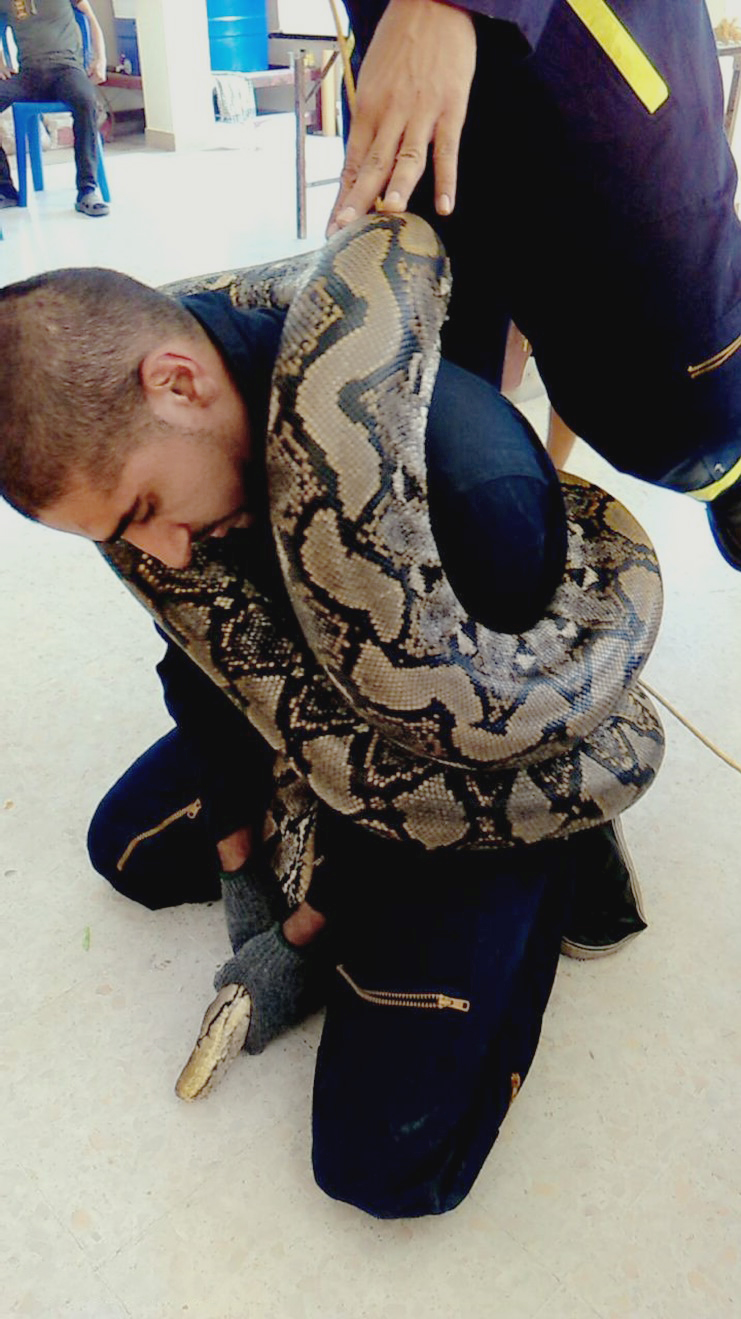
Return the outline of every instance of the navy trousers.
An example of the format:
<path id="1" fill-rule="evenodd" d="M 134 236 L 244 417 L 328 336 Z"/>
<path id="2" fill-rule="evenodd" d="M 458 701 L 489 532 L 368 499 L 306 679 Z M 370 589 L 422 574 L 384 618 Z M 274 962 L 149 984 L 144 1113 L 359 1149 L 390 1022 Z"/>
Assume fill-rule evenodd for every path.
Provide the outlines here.
<path id="1" fill-rule="evenodd" d="M 0 82 L 0 113 L 17 101 L 63 101 L 69 105 L 73 119 L 73 133 L 77 190 L 78 194 L 97 188 L 97 98 L 95 87 L 82 68 L 65 65 L 43 69 L 33 69 L 15 74 Z M 0 191 L 6 191 L 13 186 L 6 154 L 0 146 Z"/>
<path id="2" fill-rule="evenodd" d="M 566 872 L 572 844 L 545 844 L 502 853 L 437 854 L 381 840 L 325 811 L 321 825 L 322 865 L 308 897 L 326 916 L 339 964 L 317 1062 L 314 1101 L 313 1156 L 316 1181 L 328 1194 L 380 1217 L 419 1215 L 450 1210 L 466 1195 L 497 1136 L 499 1126 L 532 1061 L 556 967 L 569 886 Z M 426 437 L 432 525 L 452 585 L 469 611 L 499 631 L 521 630 L 540 617 L 563 571 L 566 522 L 557 477 L 527 423 L 490 384 L 443 362 L 436 383 Z M 151 907 L 215 898 L 219 888 L 215 833 L 203 760 L 189 754 L 185 727 L 189 703 L 181 673 L 176 708 L 182 726 L 145 753 L 105 797 L 92 822 L 88 843 L 93 864 L 121 891 Z M 230 708 L 235 731 L 232 743 L 225 720 L 219 720 L 219 753 L 212 761 L 229 764 L 245 784 L 245 817 L 252 817 L 251 788 L 259 795 L 263 770 L 242 738 L 244 718 Z M 193 706 L 201 704 L 200 680 L 194 675 Z M 453 1006 L 432 1007 L 441 992 Z"/>
<path id="3" fill-rule="evenodd" d="M 326 813 L 321 835 L 321 881 L 311 899 L 328 917 L 334 954 L 340 966 L 330 994 L 316 1067 L 313 1103 L 313 1164 L 316 1181 L 327 1194 L 383 1219 L 434 1214 L 453 1209 L 468 1193 L 496 1139 L 503 1120 L 531 1065 L 553 981 L 569 902 L 578 842 L 546 843 L 500 853 L 434 853 L 381 840 Z M 211 900 L 220 896 L 215 841 L 198 797 L 198 774 L 177 729 L 144 754 L 102 801 L 88 836 L 92 862 L 120 891 L 150 907 Z M 442 993 L 454 1006 L 429 1006 Z"/>
<path id="4" fill-rule="evenodd" d="M 176 728 L 143 753 L 107 793 L 94 814 L 88 833 L 88 851 L 92 865 L 117 891 L 152 910 L 183 903 L 212 901 L 220 898 L 219 867 L 215 834 L 204 794 L 201 767 L 194 760 L 187 740 Z"/>
<path id="5" fill-rule="evenodd" d="M 504 853 L 424 854 L 371 837 L 359 848 L 348 826 L 341 826 L 328 851 L 329 867 L 352 868 L 352 886 L 338 882 L 332 919 L 340 965 L 329 1001 L 316 1066 L 313 1101 L 313 1168 L 318 1185 L 329 1195 L 382 1219 L 442 1213 L 456 1207 L 469 1191 L 496 1140 L 501 1124 L 531 1065 L 553 981 L 571 892 L 570 843 L 545 843 Z M 431 1006 L 442 994 L 448 1006 Z"/>

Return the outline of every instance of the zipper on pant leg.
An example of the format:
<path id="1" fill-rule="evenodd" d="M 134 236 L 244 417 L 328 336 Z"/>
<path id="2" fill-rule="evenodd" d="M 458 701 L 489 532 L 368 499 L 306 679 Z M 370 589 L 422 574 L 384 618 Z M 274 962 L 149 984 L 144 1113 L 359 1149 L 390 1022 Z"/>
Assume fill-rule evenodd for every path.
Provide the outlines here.
<path id="1" fill-rule="evenodd" d="M 718 369 L 736 353 L 741 345 L 741 334 L 723 348 L 708 358 L 701 362 L 687 367 L 687 374 L 693 379 Z"/>
<path id="2" fill-rule="evenodd" d="M 452 996 L 436 991 L 429 992 L 370 990 L 359 986 L 342 965 L 337 965 L 337 971 L 359 998 L 378 1006 L 441 1010 L 448 1009 L 466 1013 L 470 1010 L 470 1000 Z"/>
<path id="3" fill-rule="evenodd" d="M 202 809 L 201 799 L 197 798 L 192 802 L 176 811 L 164 819 L 158 824 L 132 838 L 116 864 L 117 871 L 121 872 L 139 843 L 158 834 L 181 818 L 195 819 Z"/>

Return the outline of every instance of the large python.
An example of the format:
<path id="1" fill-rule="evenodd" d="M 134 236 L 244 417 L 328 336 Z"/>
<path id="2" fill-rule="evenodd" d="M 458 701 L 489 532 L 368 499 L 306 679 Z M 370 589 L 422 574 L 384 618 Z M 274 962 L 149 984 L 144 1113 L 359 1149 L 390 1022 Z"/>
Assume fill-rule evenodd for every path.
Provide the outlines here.
<path id="1" fill-rule="evenodd" d="M 428 517 L 424 455 L 425 420 L 439 358 L 439 331 L 445 312 L 450 277 L 444 253 L 433 231 L 417 217 L 374 216 L 338 233 L 318 256 L 172 285 L 172 292 L 223 287 L 238 305 L 289 306 L 273 384 L 267 456 L 271 517 L 281 566 L 301 635 L 288 628 L 275 604 L 246 580 L 228 538 L 200 543 L 187 570 L 172 570 L 124 543 L 105 550 L 114 567 L 165 628 L 237 704 L 276 751 L 275 800 L 269 830 L 273 867 L 291 902 L 300 901 L 311 877 L 313 829 L 318 801 L 385 836 L 431 848 L 500 847 L 561 837 L 618 815 L 647 790 L 664 753 L 661 724 L 636 680 L 656 637 L 661 611 L 661 582 L 655 555 L 641 528 L 620 504 L 595 486 L 564 477 L 569 533 L 565 576 L 542 621 L 521 636 L 495 634 L 466 616 L 442 570 Z"/>

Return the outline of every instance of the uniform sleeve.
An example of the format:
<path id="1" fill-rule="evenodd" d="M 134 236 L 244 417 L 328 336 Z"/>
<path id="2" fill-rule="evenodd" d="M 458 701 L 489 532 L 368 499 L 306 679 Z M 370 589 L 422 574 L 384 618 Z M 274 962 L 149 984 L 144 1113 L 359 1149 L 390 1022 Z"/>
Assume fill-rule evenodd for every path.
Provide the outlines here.
<path id="1" fill-rule="evenodd" d="M 455 7 L 489 18 L 508 22 L 517 27 L 531 49 L 535 49 L 557 0 L 455 0 Z"/>
<path id="2" fill-rule="evenodd" d="M 480 18 L 498 20 L 510 23 L 518 30 L 524 42 L 532 49 L 536 47 L 557 0 L 444 0 L 457 8 L 463 9 Z M 345 0 L 345 5 L 356 40 L 355 64 L 359 62 L 366 52 L 379 21 L 386 7 L 387 0 Z"/>

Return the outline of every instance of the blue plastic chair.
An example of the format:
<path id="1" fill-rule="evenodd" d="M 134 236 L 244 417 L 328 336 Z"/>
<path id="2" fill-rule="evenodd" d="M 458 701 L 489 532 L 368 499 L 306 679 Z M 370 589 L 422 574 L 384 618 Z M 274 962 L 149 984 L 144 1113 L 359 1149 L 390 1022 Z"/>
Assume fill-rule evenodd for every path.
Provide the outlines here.
<path id="1" fill-rule="evenodd" d="M 13 111 L 18 181 L 19 207 L 26 207 L 28 203 L 26 152 L 30 159 L 32 176 L 35 192 L 44 189 L 43 167 L 40 132 L 41 115 L 70 112 L 70 105 L 61 101 L 52 102 L 20 101 L 13 104 Z M 98 132 L 97 171 L 97 183 L 104 201 L 110 202 L 110 193 L 104 164 L 102 136 Z M 90 31 L 87 17 L 75 8 L 74 15 L 80 29 L 82 38 L 83 62 L 87 65 L 91 46 Z M 2 35 L 2 44 L 6 62 L 10 65 L 11 61 L 6 29 Z"/>

